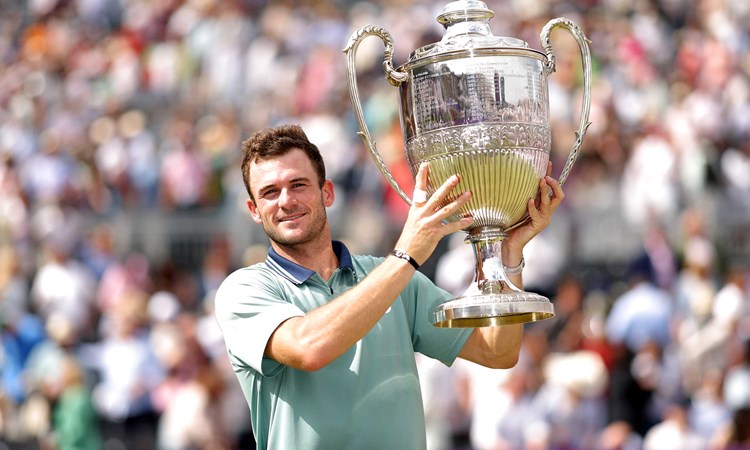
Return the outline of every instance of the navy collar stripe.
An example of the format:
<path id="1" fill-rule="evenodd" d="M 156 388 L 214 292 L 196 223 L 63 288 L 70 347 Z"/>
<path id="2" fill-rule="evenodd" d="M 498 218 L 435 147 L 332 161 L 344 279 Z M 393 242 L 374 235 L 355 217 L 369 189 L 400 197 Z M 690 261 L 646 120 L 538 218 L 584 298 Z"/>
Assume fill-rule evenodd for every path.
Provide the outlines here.
<path id="1" fill-rule="evenodd" d="M 281 276 L 296 284 L 300 284 L 305 280 L 300 280 L 296 278 L 290 273 L 283 269 L 284 268 L 280 265 L 269 255 L 266 261 L 266 265 L 272 270 Z"/>
<path id="2" fill-rule="evenodd" d="M 301 266 L 281 256 L 270 246 L 266 260 L 266 265 L 272 270 L 287 279 L 296 284 L 300 284 L 306 281 L 316 272 Z M 356 276 L 350 252 L 342 242 L 338 241 L 332 241 L 332 246 L 339 262 L 339 268 L 349 269 Z"/>

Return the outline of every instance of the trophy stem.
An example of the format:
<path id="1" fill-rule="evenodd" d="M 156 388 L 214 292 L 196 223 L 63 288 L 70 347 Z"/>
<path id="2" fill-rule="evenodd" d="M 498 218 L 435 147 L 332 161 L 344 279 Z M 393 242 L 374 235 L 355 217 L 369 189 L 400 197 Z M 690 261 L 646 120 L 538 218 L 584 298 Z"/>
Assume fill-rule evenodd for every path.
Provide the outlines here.
<path id="1" fill-rule="evenodd" d="M 472 245 L 475 258 L 475 278 L 464 294 L 438 306 L 435 312 L 434 325 L 438 327 L 455 328 L 497 326 L 537 321 L 553 317 L 554 313 L 553 305 L 546 297 L 521 290 L 512 283 L 505 272 L 502 256 L 502 244 L 507 235 L 502 229 L 485 227 L 470 232 L 465 241 Z"/>

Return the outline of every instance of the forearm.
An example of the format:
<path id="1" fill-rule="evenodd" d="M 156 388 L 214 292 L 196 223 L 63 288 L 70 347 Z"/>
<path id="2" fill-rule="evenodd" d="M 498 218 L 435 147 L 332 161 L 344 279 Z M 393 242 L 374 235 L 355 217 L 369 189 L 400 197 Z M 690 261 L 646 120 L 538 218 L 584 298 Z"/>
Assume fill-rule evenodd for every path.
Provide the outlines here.
<path id="1" fill-rule="evenodd" d="M 503 265 L 507 267 L 516 267 L 520 265 L 523 259 L 523 246 L 518 247 L 513 245 L 512 243 L 503 243 L 502 250 L 502 257 Z M 511 282 L 520 289 L 523 289 L 522 275 L 520 272 L 516 274 L 506 274 Z"/>
<path id="2" fill-rule="evenodd" d="M 510 368 L 516 365 L 519 356 L 524 330 L 523 324 L 512 324 L 499 326 L 476 328 L 460 352 L 458 356 L 486 367 L 500 369 Z M 508 275 L 508 279 L 518 288 L 522 290 L 522 277 L 520 273 L 515 275 Z M 517 262 L 508 264 L 504 260 L 504 264 L 514 267 L 520 263 L 522 257 L 518 257 Z"/>
<path id="3" fill-rule="evenodd" d="M 393 257 L 388 257 L 357 285 L 329 303 L 312 311 L 305 316 L 292 318 L 288 320 L 274 332 L 266 348 L 266 355 L 280 363 L 302 370 L 317 370 L 325 366 L 343 354 L 370 331 L 385 313 L 408 283 L 416 270 L 406 261 Z"/>
<path id="4" fill-rule="evenodd" d="M 460 353 L 459 357 L 490 368 L 509 368 L 515 365 L 519 355 L 523 333 L 523 324 L 514 324 L 491 327 L 476 328 Z M 502 262 L 507 267 L 516 267 L 520 265 L 523 258 L 523 245 L 516 244 L 512 241 L 507 241 L 502 244 Z M 514 273 L 505 272 L 508 279 L 516 288 L 523 289 L 522 272 Z"/>
<path id="5" fill-rule="evenodd" d="M 515 324 L 490 327 L 476 328 L 471 335 L 459 354 L 460 357 L 486 367 L 498 369 L 506 369 L 515 366 L 518 360 L 523 334 L 523 324 Z"/>

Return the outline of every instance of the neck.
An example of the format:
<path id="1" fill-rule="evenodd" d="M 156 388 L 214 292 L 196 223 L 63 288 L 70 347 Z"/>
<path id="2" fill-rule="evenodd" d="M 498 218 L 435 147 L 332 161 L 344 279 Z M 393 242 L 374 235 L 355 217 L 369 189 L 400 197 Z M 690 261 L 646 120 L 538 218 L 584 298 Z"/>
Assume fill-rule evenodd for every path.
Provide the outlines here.
<path id="1" fill-rule="evenodd" d="M 332 246 L 330 236 L 326 240 L 318 242 L 313 242 L 295 245 L 285 245 L 273 242 L 271 244 L 276 252 L 281 256 L 301 266 L 317 272 L 323 279 L 327 281 L 338 267 L 339 262 Z"/>

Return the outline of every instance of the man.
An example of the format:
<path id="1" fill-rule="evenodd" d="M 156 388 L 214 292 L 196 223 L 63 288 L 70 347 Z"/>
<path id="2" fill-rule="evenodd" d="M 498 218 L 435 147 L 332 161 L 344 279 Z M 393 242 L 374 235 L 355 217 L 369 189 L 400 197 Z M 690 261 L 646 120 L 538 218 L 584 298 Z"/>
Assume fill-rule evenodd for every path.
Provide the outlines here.
<path id="1" fill-rule="evenodd" d="M 474 329 L 445 329 L 432 327 L 431 315 L 437 305 L 451 297 L 415 269 L 431 255 L 441 238 L 473 223 L 469 216 L 452 223 L 442 223 L 471 197 L 467 191 L 441 207 L 460 180 L 456 175 L 448 180 L 428 199 L 425 194 L 430 169 L 424 164 L 417 173 L 414 201 L 394 253 L 385 258 L 351 255 L 342 243 L 333 241 L 325 209 L 334 203 L 334 186 L 326 177 L 321 155 L 299 126 L 284 126 L 258 132 L 244 143 L 243 176 L 250 199 L 246 202 L 254 221 L 262 225 L 272 244 L 265 262 L 235 271 L 223 283 L 216 295 L 216 312 L 232 363 L 250 407 L 254 432 L 259 449 L 425 449 L 425 427 L 419 382 L 414 355 L 415 350 L 450 365 L 458 356 L 492 368 L 510 368 L 517 362 L 523 330 L 521 325 Z M 523 246 L 546 226 L 564 196 L 559 184 L 548 176 L 540 182 L 542 196 L 528 205 L 531 222 L 512 231 L 503 246 L 504 260 L 520 266 Z M 520 287 L 520 274 L 511 278 Z"/>

